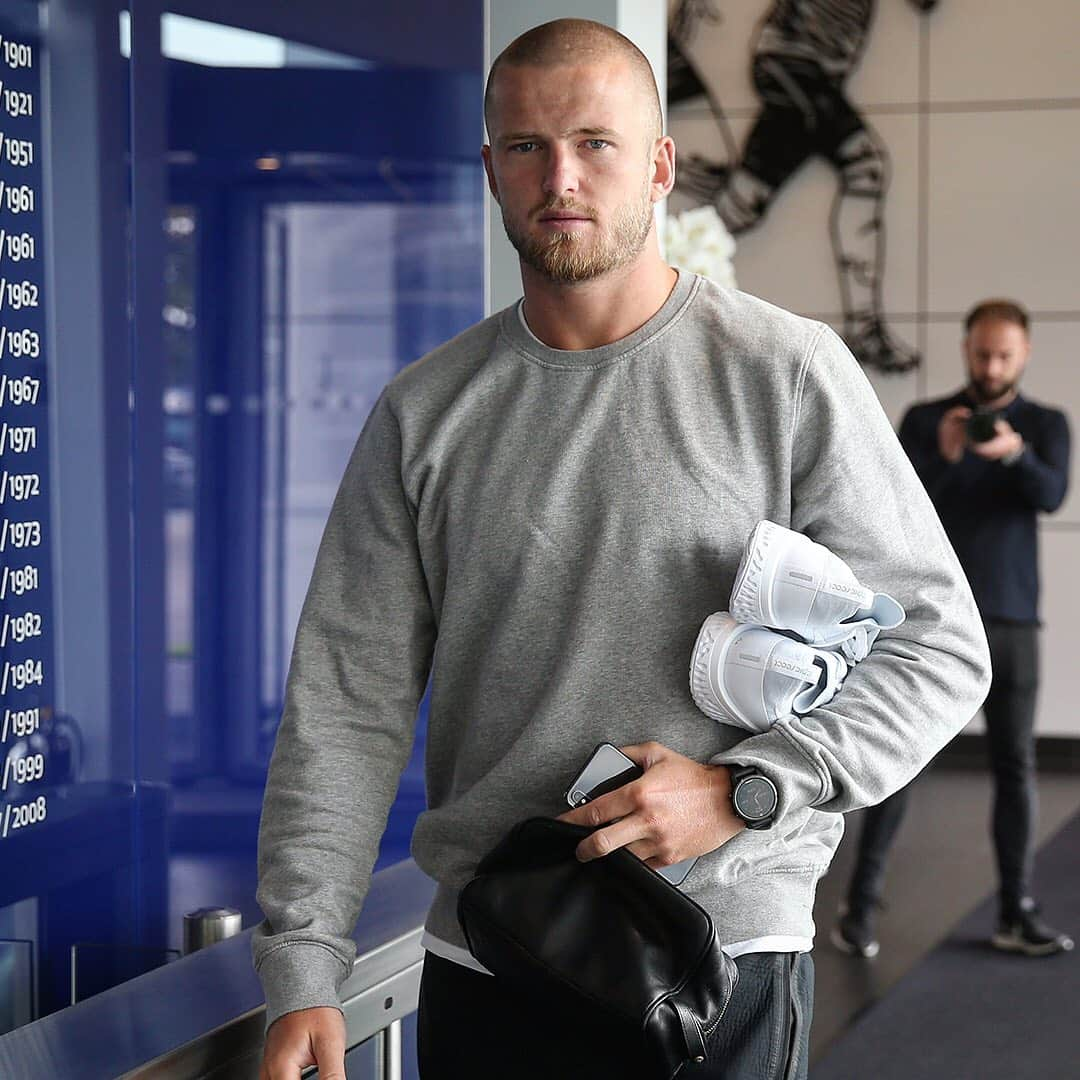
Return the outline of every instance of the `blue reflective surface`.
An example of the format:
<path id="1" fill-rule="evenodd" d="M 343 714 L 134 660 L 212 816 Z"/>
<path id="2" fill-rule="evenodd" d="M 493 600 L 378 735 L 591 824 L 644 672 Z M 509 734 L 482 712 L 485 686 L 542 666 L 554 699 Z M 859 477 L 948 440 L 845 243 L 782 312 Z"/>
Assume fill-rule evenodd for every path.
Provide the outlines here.
<path id="1" fill-rule="evenodd" d="M 34 256 L 19 260 L 17 301 L 38 290 L 39 306 L 0 306 L 0 336 L 15 331 L 26 355 L 0 357 L 0 375 L 37 380 L 38 398 L 0 396 L 0 486 L 10 495 L 15 475 L 21 497 L 0 502 L 0 531 L 36 521 L 40 542 L 12 550 L 9 531 L 0 535 L 1 670 L 6 672 L 0 796 L 0 988 L 0 1033 L 175 959 L 185 911 L 218 904 L 240 908 L 246 928 L 262 917 L 254 901 L 256 829 L 294 631 L 321 530 L 348 454 L 379 391 L 397 370 L 482 316 L 481 9 L 404 3 L 427 29 L 410 62 L 409 33 L 327 1 L 268 13 L 247 0 L 228 2 L 228 24 L 180 18 L 157 3 L 136 3 L 118 22 L 111 6 L 0 0 L 0 129 L 21 141 L 0 159 L 0 252 L 13 232 L 33 240 Z M 402 859 L 423 800 L 423 707 L 414 750 L 384 837 L 378 868 Z M 4 93 L 25 83 L 37 109 L 28 116 Z M 32 211 L 4 200 L 13 180 L 34 195 Z M 32 45 L 34 63 L 23 66 L 4 41 Z M 428 34 L 444 35 L 448 51 L 436 69 Z M 0 295 L 13 282 L 10 253 L 0 261 Z"/>

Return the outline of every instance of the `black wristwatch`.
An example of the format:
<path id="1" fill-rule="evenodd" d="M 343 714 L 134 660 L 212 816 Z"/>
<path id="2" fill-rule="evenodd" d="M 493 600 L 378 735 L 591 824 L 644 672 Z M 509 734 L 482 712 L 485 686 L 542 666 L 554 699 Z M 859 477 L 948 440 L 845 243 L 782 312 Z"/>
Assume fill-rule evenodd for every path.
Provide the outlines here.
<path id="1" fill-rule="evenodd" d="M 775 821 L 779 800 L 779 793 L 775 783 L 753 766 L 730 766 L 729 771 L 732 785 L 731 798 L 734 811 L 744 822 L 748 829 L 762 830 L 770 828 Z"/>

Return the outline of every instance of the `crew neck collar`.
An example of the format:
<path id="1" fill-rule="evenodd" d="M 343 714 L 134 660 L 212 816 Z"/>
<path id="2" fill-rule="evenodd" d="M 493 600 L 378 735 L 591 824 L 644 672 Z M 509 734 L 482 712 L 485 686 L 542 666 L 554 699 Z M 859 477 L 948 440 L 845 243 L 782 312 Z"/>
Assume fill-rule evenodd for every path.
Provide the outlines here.
<path id="1" fill-rule="evenodd" d="M 500 322 L 500 330 L 516 350 L 532 360 L 546 367 L 566 369 L 586 369 L 602 367 L 624 358 L 646 344 L 679 318 L 697 289 L 698 276 L 683 270 L 677 270 L 678 278 L 668 297 L 660 308 L 647 322 L 627 336 L 602 346 L 585 350 L 559 350 L 546 345 L 533 334 L 526 324 L 522 299 L 504 310 Z"/>
<path id="2" fill-rule="evenodd" d="M 966 386 L 959 392 L 958 396 L 964 403 L 975 409 L 987 407 L 970 392 L 970 386 Z M 1023 399 L 1021 394 L 1018 390 L 1011 400 L 1006 405 L 997 407 L 994 411 L 1005 414 L 1013 411 L 1015 407 L 1022 403 Z"/>

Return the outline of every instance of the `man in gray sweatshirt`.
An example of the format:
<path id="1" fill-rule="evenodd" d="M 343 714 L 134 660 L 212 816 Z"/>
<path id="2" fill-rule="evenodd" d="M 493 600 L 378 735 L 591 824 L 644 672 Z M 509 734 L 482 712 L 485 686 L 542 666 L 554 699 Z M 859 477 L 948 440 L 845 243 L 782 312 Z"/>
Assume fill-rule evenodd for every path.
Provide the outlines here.
<path id="1" fill-rule="evenodd" d="M 639 1046 L 596 1011 L 560 1008 L 487 974 L 469 954 L 455 916 L 456 896 L 482 856 L 521 818 L 565 811 L 562 793 L 594 745 L 606 740 L 624 748 L 646 771 L 633 785 L 570 816 L 597 826 L 578 853 L 589 859 L 624 845 L 656 867 L 700 855 L 682 889 L 707 909 L 740 969 L 740 985 L 695 1077 L 805 1077 L 810 1005 L 813 892 L 843 833 L 843 812 L 877 802 L 908 781 L 974 714 L 988 686 L 987 646 L 970 591 L 936 515 L 857 363 L 830 329 L 664 264 L 652 210 L 673 188 L 675 161 L 647 60 L 625 37 L 595 23 L 563 19 L 523 34 L 493 64 L 485 102 L 487 179 L 521 263 L 524 300 L 480 323 L 404 370 L 386 389 L 365 425 L 330 515 L 300 622 L 261 821 L 258 898 L 266 917 L 253 936 L 254 959 L 268 999 L 264 1077 L 293 1077 L 316 1060 L 323 1076 L 342 1076 L 343 1025 L 336 994 L 356 955 L 351 937 L 399 776 L 410 754 L 417 705 L 432 674 L 426 769 L 428 810 L 417 821 L 411 851 L 439 887 L 427 921 L 419 1022 L 421 1074 L 429 1078 L 650 1076 Z M 689 656 L 703 618 L 726 606 L 746 535 L 764 517 L 809 535 L 842 556 L 861 580 L 898 598 L 909 616 L 901 628 L 883 633 L 831 703 L 754 735 L 715 723 L 694 707 L 686 680 Z M 730 800 L 733 767 L 764 775 L 780 795 L 768 829 L 747 829 Z"/>

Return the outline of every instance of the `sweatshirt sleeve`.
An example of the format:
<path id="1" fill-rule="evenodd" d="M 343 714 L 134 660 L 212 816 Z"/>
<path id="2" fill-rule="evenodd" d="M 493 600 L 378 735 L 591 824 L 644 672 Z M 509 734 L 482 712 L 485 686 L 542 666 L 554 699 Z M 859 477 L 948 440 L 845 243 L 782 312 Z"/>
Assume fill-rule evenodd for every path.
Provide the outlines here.
<path id="1" fill-rule="evenodd" d="M 1070 434 L 1067 420 L 1064 414 L 1056 410 L 1047 410 L 1047 418 L 1035 443 L 1026 443 L 1018 460 L 1013 465 L 1001 467 L 1012 469 L 1019 492 L 1033 509 L 1049 513 L 1058 509 L 1063 501 L 1067 490 L 1070 455 Z"/>
<path id="2" fill-rule="evenodd" d="M 877 803 L 907 783 L 974 715 L 989 686 L 989 655 L 982 625 L 967 581 L 924 488 L 888 422 L 865 375 L 837 336 L 823 327 L 803 366 L 793 422 L 790 525 L 844 557 L 864 586 L 893 595 L 906 609 L 907 619 L 897 630 L 880 633 L 869 656 L 850 671 L 840 693 L 827 705 L 780 722 L 712 760 L 755 765 L 776 780 L 781 791 L 780 815 L 809 806 L 838 813 Z"/>
<path id="3" fill-rule="evenodd" d="M 342 480 L 323 536 L 295 638 L 282 715 L 268 775 L 259 830 L 257 900 L 265 916 L 252 938 L 253 959 L 267 1000 L 267 1026 L 284 1013 L 314 1006 L 339 1006 L 338 991 L 356 958 L 352 935 L 399 779 L 411 751 L 417 709 L 426 683 L 435 635 L 432 608 L 419 556 L 413 512 L 402 486 L 401 438 L 398 424 L 385 394 L 370 415 Z"/>

